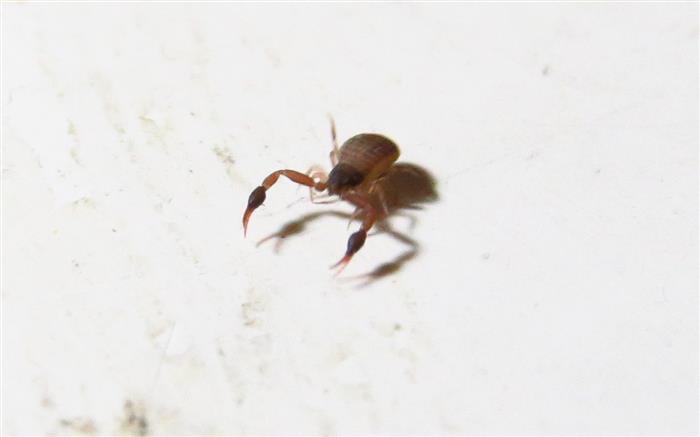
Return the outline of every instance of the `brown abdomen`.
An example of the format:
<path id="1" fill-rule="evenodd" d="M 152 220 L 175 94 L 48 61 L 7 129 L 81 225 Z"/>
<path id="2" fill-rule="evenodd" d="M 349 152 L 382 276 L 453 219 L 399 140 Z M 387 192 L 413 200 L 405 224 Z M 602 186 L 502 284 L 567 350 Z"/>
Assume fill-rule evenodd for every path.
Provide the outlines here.
<path id="1" fill-rule="evenodd" d="M 365 180 L 371 180 L 383 174 L 393 163 L 398 157 L 400 152 L 397 145 L 391 140 L 379 134 L 359 134 L 350 138 L 341 146 L 340 150 L 339 163 L 344 163 L 354 168 L 365 176 Z"/>

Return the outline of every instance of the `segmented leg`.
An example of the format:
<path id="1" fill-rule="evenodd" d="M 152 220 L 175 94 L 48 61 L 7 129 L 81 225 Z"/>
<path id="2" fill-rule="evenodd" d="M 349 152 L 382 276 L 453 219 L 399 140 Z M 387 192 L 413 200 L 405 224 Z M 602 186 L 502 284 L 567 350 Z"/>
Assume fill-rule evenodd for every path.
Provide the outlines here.
<path id="1" fill-rule="evenodd" d="M 333 166 L 336 166 L 339 160 L 339 149 L 337 141 L 336 128 L 335 123 L 333 117 L 329 115 L 331 126 L 331 134 L 333 145 L 333 149 L 330 153 L 330 159 Z"/>
<path id="2" fill-rule="evenodd" d="M 369 193 L 376 193 L 380 204 L 382 208 L 382 213 L 385 217 L 389 215 L 389 211 L 384 190 L 384 189 L 378 181 L 375 181 L 370 188 Z"/>
<path id="3" fill-rule="evenodd" d="M 315 165 L 310 167 L 306 174 L 317 184 L 319 183 L 326 184 L 328 179 L 328 175 L 324 169 L 317 165 Z M 319 196 L 315 193 L 318 191 L 315 187 L 309 187 L 309 196 L 312 203 L 325 203 L 323 202 L 319 202 L 316 200 Z"/>
<path id="4" fill-rule="evenodd" d="M 377 212 L 370 202 L 365 196 L 355 193 L 348 193 L 343 196 L 344 199 L 352 203 L 364 211 L 365 214 L 361 228 L 350 236 L 348 240 L 346 252 L 342 259 L 330 268 L 334 268 L 338 267 L 337 275 L 345 268 L 352 258 L 354 254 L 358 252 L 363 246 L 367 236 L 367 232 L 371 229 L 377 219 Z"/>
<path id="5" fill-rule="evenodd" d="M 281 174 L 296 183 L 314 188 L 319 191 L 326 190 L 326 183 L 321 181 L 317 182 L 309 176 L 293 170 L 279 170 L 272 173 L 264 179 L 263 183 L 251 192 L 248 201 L 248 205 L 244 213 L 243 218 L 244 236 L 246 235 L 248 222 L 253 211 L 263 203 L 266 197 L 266 190 L 276 183 Z"/>

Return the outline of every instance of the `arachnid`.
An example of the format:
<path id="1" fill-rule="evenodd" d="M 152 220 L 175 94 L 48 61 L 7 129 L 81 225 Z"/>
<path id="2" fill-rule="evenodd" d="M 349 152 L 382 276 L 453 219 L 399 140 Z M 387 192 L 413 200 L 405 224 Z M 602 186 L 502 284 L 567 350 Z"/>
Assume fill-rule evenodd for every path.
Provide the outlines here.
<path id="1" fill-rule="evenodd" d="M 354 205 L 363 217 L 361 229 L 349 236 L 345 255 L 331 268 L 338 267 L 342 270 L 365 243 L 367 233 L 382 214 L 386 215 L 386 206 L 381 210 L 371 200 L 371 196 L 376 195 L 381 199 L 383 195 L 377 182 L 387 173 L 399 156 L 400 152 L 398 147 L 392 140 L 379 134 L 367 133 L 358 134 L 349 139 L 339 148 L 337 144 L 335 125 L 331 119 L 331 132 L 333 143 L 333 150 L 329 153 L 333 168 L 329 174 L 313 166 L 306 174 L 294 170 L 284 169 L 273 172 L 263 180 L 262 184 L 253 190 L 248 199 L 248 204 L 243 216 L 244 237 L 252 212 L 264 202 L 267 190 L 276 183 L 280 176 L 285 176 L 293 182 L 309 187 L 312 199 L 316 193 L 327 191 L 328 196 L 336 196 Z"/>

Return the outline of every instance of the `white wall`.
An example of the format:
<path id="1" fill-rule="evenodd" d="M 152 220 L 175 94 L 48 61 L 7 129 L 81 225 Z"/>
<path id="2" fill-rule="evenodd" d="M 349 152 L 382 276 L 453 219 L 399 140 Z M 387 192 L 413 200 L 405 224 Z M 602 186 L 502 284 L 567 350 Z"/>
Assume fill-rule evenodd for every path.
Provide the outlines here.
<path id="1" fill-rule="evenodd" d="M 296 4 L 56 4 L 28 3 L 2 4 L 2 402 L 3 434 L 113 433 L 504 434 L 685 434 L 698 432 L 698 4 Z M 282 180 L 253 217 L 247 240 L 239 224 L 248 194 L 271 170 L 326 163 L 330 144 L 327 112 L 335 115 L 341 140 L 361 131 L 385 132 L 401 145 L 403 160 L 421 165 L 435 175 L 440 199 L 420 210 L 390 219 L 394 228 L 420 244 L 419 252 L 395 272 L 367 284 L 357 277 L 405 254 L 408 245 L 385 234 L 373 236 L 339 279 L 327 269 L 345 251 L 347 220 L 329 214 L 312 221 L 281 244 L 255 242 L 313 211 L 352 211 L 348 204 L 311 205 L 305 192 Z"/>

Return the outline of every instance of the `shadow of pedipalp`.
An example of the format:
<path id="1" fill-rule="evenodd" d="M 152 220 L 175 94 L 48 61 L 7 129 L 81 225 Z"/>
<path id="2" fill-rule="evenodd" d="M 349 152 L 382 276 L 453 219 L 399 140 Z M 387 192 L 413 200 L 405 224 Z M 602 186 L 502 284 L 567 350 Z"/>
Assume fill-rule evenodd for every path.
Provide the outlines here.
<path id="1" fill-rule="evenodd" d="M 405 235 L 392 229 L 387 222 L 383 222 L 378 225 L 380 232 L 388 234 L 397 240 L 407 245 L 408 249 L 390 261 L 379 265 L 371 271 L 364 274 L 354 276 L 346 278 L 346 280 L 364 280 L 357 286 L 363 287 L 371 284 L 378 280 L 396 273 L 402 268 L 404 264 L 417 257 L 420 251 L 420 246 L 416 241 Z"/>
<path id="2" fill-rule="evenodd" d="M 265 237 L 256 243 L 256 247 L 258 247 L 264 243 L 272 239 L 277 239 L 274 249 L 275 253 L 279 253 L 282 244 L 287 237 L 297 235 L 303 232 L 309 223 L 321 218 L 329 216 L 333 216 L 338 218 L 350 220 L 352 218 L 351 214 L 337 211 L 318 211 L 320 212 L 310 213 L 303 216 L 298 219 L 285 223 L 279 230 Z"/>

